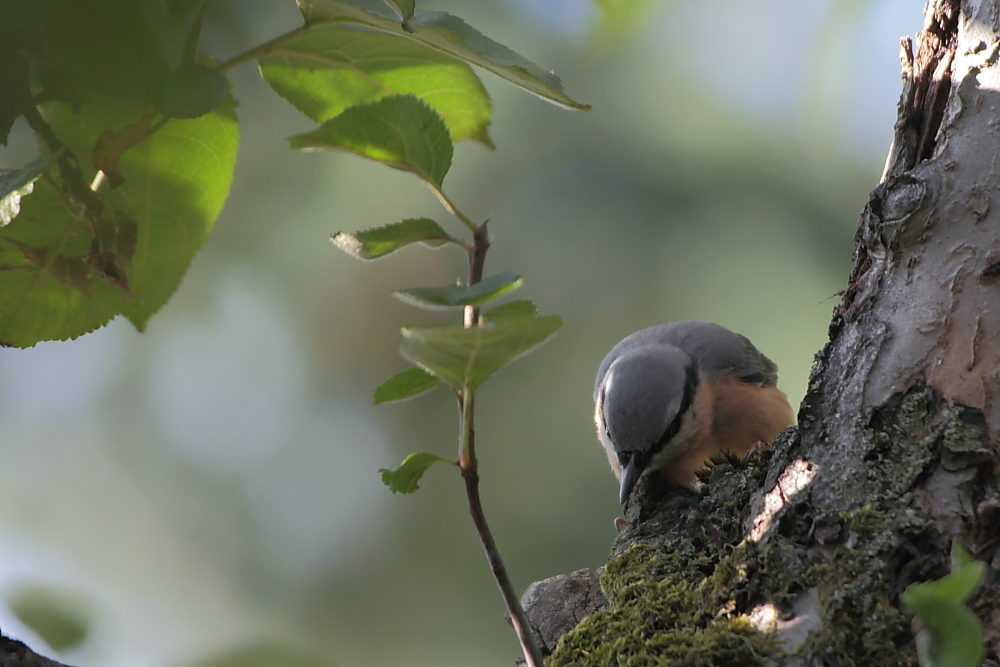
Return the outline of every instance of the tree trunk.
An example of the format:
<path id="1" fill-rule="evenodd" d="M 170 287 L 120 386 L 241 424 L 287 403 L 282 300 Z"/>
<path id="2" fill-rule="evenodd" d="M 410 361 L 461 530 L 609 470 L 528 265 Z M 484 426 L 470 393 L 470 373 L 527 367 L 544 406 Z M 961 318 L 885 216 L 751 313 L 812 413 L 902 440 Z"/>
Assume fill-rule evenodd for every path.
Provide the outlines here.
<path id="1" fill-rule="evenodd" d="M 644 481 L 626 509 L 627 524 L 600 581 L 607 599 L 589 603 L 593 613 L 555 645 L 550 636 L 542 640 L 554 655 L 547 665 L 601 665 L 641 664 L 916 665 L 912 615 L 898 597 L 910 583 L 946 576 L 953 538 L 989 565 L 983 586 L 968 603 L 983 624 L 987 665 L 1000 665 L 1000 495 L 997 491 L 1000 424 L 1000 209 L 991 202 L 1000 180 L 996 156 L 1000 153 L 1000 0 L 934 0 L 928 4 L 924 29 L 913 42 L 903 39 L 903 88 L 895 137 L 883 176 L 859 219 L 852 274 L 829 328 L 830 340 L 817 357 L 797 426 L 780 435 L 773 448 L 746 462 L 719 458 L 701 494 L 671 489 L 653 479 Z M 544 610 L 537 585 L 525 596 L 533 626 L 558 628 L 557 613 Z"/>

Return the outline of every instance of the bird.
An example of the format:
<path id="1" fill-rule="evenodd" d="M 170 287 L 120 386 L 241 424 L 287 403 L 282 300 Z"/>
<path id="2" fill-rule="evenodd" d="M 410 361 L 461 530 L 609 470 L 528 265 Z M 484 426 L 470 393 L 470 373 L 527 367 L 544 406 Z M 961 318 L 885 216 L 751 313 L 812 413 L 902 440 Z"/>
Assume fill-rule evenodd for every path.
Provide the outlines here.
<path id="1" fill-rule="evenodd" d="M 667 323 L 644 329 L 623 338 L 603 359 L 596 377 L 594 390 L 596 430 L 620 485 L 619 500 L 624 505 L 644 472 L 658 470 L 669 483 L 697 488 L 696 472 L 718 450 L 728 450 L 743 455 L 761 442 L 770 444 L 781 431 L 795 423 L 795 415 L 785 395 L 777 387 L 777 365 L 756 348 L 747 337 L 714 323 L 690 320 Z"/>

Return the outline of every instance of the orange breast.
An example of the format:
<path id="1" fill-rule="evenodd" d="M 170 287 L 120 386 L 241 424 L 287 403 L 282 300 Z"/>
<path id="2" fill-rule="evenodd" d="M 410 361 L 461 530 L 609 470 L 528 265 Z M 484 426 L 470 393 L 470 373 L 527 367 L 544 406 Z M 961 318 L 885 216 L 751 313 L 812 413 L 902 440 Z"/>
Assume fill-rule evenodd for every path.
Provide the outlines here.
<path id="1" fill-rule="evenodd" d="M 691 486 L 696 482 L 695 471 L 703 467 L 708 458 L 717 451 L 728 450 L 743 455 L 759 442 L 771 443 L 778 433 L 795 423 L 795 416 L 784 394 L 774 386 L 766 387 L 744 383 L 732 376 L 723 376 L 712 382 L 702 382 L 693 407 L 697 412 L 698 426 L 683 450 L 683 454 L 663 466 L 660 470 L 666 479 L 676 484 Z"/>

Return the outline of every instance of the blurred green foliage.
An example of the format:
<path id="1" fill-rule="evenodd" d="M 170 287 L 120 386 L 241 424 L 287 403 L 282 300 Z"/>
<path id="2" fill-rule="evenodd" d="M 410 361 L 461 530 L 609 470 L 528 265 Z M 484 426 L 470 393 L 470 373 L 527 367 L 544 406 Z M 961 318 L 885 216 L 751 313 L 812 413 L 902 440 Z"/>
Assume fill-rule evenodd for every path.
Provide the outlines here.
<path id="1" fill-rule="evenodd" d="M 23 583 L 4 596 L 4 600 L 19 620 L 35 632 L 53 649 L 60 651 L 71 649 L 85 640 L 90 629 L 92 612 L 88 599 L 79 593 L 47 584 L 37 583 Z"/>

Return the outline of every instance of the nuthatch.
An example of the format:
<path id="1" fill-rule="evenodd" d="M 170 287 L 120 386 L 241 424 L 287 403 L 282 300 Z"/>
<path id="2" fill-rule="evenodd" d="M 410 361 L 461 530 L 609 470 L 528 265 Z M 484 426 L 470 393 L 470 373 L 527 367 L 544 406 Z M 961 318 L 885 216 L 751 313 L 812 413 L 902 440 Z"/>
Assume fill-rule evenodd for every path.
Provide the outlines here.
<path id="1" fill-rule="evenodd" d="M 759 442 L 770 443 L 781 430 L 795 423 L 795 416 L 784 394 L 777 389 L 777 366 L 745 337 L 717 324 L 697 321 L 683 321 L 659 325 L 636 332 L 619 342 L 603 360 L 596 378 L 594 394 L 598 435 L 607 452 L 609 462 L 620 482 L 620 500 L 623 505 L 645 470 L 658 470 L 672 483 L 690 486 L 696 485 L 695 473 L 714 452 L 727 449 L 743 455 Z"/>

